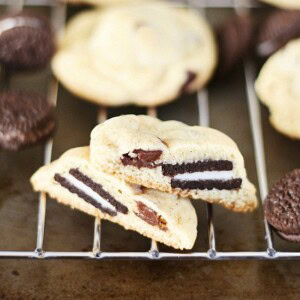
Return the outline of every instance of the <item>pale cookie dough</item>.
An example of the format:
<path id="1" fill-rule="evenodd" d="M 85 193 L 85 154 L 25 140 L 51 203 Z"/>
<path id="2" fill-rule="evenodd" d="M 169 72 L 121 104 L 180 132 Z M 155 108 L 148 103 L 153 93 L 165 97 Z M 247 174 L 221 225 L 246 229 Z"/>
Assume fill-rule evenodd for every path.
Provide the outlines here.
<path id="1" fill-rule="evenodd" d="M 176 7 L 170 3 L 156 2 L 148 2 L 114 6 L 100 10 L 93 10 L 81 13 L 71 20 L 67 26 L 64 37 L 59 41 L 59 49 L 52 62 L 53 72 L 66 88 L 82 98 L 99 104 L 111 106 L 125 105 L 130 103 L 142 106 L 152 106 L 167 103 L 183 93 L 196 91 L 202 87 L 211 76 L 216 64 L 216 49 L 214 37 L 210 27 L 204 19 L 195 11 Z"/>
<path id="2" fill-rule="evenodd" d="M 61 203 L 84 212 L 93 216 L 99 216 L 103 219 L 109 220 L 122 226 L 126 229 L 133 230 L 145 236 L 178 249 L 192 249 L 197 235 L 197 217 L 194 208 L 189 200 L 155 190 L 148 189 L 135 185 L 129 184 L 110 175 L 98 171 L 89 161 L 89 147 L 82 147 L 69 150 L 60 158 L 56 161 L 39 169 L 31 178 L 31 182 L 35 191 L 43 192 L 47 193 Z"/>
<path id="3" fill-rule="evenodd" d="M 148 0 L 60 0 L 58 1 L 74 4 L 88 4 L 97 6 L 98 5 L 113 5 L 123 3 L 135 2 L 135 1 L 139 2 L 140 1 L 150 1 Z"/>
<path id="4" fill-rule="evenodd" d="M 224 134 L 216 130 L 197 126 L 192 127 L 176 121 L 168 121 L 164 122 L 148 116 L 127 115 L 111 119 L 96 127 L 91 134 L 91 160 L 95 166 L 104 171 L 113 174 L 130 182 L 167 192 L 219 204 L 233 211 L 242 212 L 252 211 L 257 205 L 256 192 L 254 187 L 247 179 L 243 158 L 236 145 L 231 139 Z"/>
<path id="5" fill-rule="evenodd" d="M 283 48 L 269 58 L 261 70 L 255 85 L 256 91 L 260 99 L 270 110 L 270 122 L 278 131 L 292 138 L 300 139 L 300 39 L 297 39 L 290 42 Z"/>
<path id="6" fill-rule="evenodd" d="M 300 9 L 300 1 L 298 0 L 261 0 L 261 1 L 278 7 L 286 9 Z"/>

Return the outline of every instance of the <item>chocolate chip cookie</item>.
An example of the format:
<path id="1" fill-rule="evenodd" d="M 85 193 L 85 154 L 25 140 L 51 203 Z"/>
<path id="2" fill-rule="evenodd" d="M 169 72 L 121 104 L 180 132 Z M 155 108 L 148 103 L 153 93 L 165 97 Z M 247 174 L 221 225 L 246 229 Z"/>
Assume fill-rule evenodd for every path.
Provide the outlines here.
<path id="1" fill-rule="evenodd" d="M 70 91 L 84 99 L 100 104 L 111 106 L 125 105 L 130 103 L 142 106 L 156 106 L 172 101 L 183 93 L 191 93 L 203 87 L 210 78 L 216 65 L 216 48 L 214 36 L 209 25 L 197 11 L 180 8 L 170 2 L 150 1 L 143 1 L 135 3 L 112 6 L 104 9 L 86 11 L 77 15 L 68 24 L 65 33 L 64 38 L 60 43 L 58 51 L 52 60 L 52 68 L 55 75 Z"/>

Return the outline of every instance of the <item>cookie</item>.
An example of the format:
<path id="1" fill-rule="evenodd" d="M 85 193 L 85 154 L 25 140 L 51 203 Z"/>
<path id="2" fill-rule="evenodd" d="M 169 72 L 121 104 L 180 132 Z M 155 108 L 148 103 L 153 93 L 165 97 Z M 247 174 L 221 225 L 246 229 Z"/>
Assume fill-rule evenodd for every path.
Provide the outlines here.
<path id="1" fill-rule="evenodd" d="M 261 25 L 258 34 L 256 45 L 257 54 L 262 57 L 267 57 L 271 55 L 284 46 L 291 40 L 300 37 L 300 11 L 289 11 L 279 10 L 275 12 L 270 14 Z"/>
<path id="2" fill-rule="evenodd" d="M 259 0 L 268 4 L 270 4 L 281 8 L 288 9 L 300 9 L 300 1 L 298 0 Z"/>
<path id="3" fill-rule="evenodd" d="M 27 13 L 20 13 L 15 15 L 10 14 L 6 15 L 0 19 L 0 64 L 4 65 L 7 68 L 13 70 L 19 70 L 38 69 L 46 66 L 49 62 L 54 52 L 54 45 L 50 25 L 47 18 Z"/>
<path id="4" fill-rule="evenodd" d="M 129 184 L 113 176 L 101 172 L 93 167 L 95 166 L 89 161 L 89 147 L 83 147 L 69 150 L 60 158 L 56 161 L 39 169 L 31 178 L 31 182 L 35 191 L 45 192 L 61 203 L 72 207 L 93 216 L 99 216 L 103 219 L 116 223 L 129 230 L 133 230 L 145 236 L 175 248 L 180 249 L 192 249 L 197 235 L 197 216 L 190 200 L 180 198 L 176 196 L 145 188 L 135 185 Z"/>
<path id="5" fill-rule="evenodd" d="M 298 139 L 300 138 L 300 72 L 300 39 L 297 39 L 290 42 L 283 48 L 270 57 L 264 65 L 256 81 L 255 86 L 256 91 L 261 101 L 269 108 L 270 114 L 270 121 L 275 129 L 291 138 Z"/>
<path id="6" fill-rule="evenodd" d="M 2 92 L 0 95 L 0 149 L 13 150 L 18 150 L 24 147 L 35 143 L 46 138 L 53 133 L 55 127 L 54 112 L 54 107 L 48 103 L 46 98 L 42 95 L 33 93 L 15 92 Z"/>
<path id="7" fill-rule="evenodd" d="M 161 121 L 153 117 L 145 116 L 127 115 L 110 119 L 94 128 L 91 134 L 91 160 L 99 169 L 131 182 L 184 197 L 189 197 L 223 205 L 225 207 L 234 211 L 243 212 L 251 211 L 256 208 L 257 202 L 254 186 L 247 180 L 243 158 L 236 145 L 231 139 L 224 134 L 216 130 L 197 126 L 189 126 L 177 121 Z"/>
<path id="8" fill-rule="evenodd" d="M 73 4 L 82 4 L 99 5 L 112 5 L 124 3 L 144 1 L 149 1 L 147 0 L 61 0 L 59 1 Z"/>
<path id="9" fill-rule="evenodd" d="M 235 66 L 249 53 L 249 49 L 252 45 L 254 30 L 254 25 L 251 16 L 247 15 L 238 15 L 231 18 L 222 24 L 218 26 L 217 31 L 217 38 L 219 49 L 219 64 L 217 68 L 217 74 L 221 76 L 227 74 L 234 69 Z"/>
<path id="10" fill-rule="evenodd" d="M 264 202 L 264 210 L 267 221 L 275 228 L 280 236 L 287 240 L 294 242 L 300 242 L 300 169 L 297 169 L 287 174 L 276 183 L 272 188 Z"/>
<path id="11" fill-rule="evenodd" d="M 159 105 L 169 102 L 183 93 L 191 93 L 201 88 L 211 76 L 216 63 L 216 50 L 214 38 L 209 25 L 196 11 L 176 7 L 175 4 L 159 2 L 146 1 L 139 3 L 114 6 L 100 10 L 93 10 L 79 14 L 67 25 L 64 37 L 60 42 L 59 49 L 52 62 L 53 72 L 65 87 L 75 94 L 85 99 L 102 105 L 115 106 L 129 104 L 134 104 L 142 106 L 152 106 Z"/>

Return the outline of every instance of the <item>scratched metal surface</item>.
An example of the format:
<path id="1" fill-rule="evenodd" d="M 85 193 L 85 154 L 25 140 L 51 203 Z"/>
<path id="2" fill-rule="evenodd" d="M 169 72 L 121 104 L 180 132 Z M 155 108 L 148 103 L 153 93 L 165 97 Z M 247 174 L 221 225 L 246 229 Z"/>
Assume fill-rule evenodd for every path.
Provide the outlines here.
<path id="1" fill-rule="evenodd" d="M 113 298 L 132 299 L 165 298 L 197 299 L 204 298 L 229 299 L 251 298 L 266 299 L 271 296 L 275 299 L 296 299 L 300 276 L 298 262 L 281 261 L 273 262 L 248 261 L 222 262 L 186 261 L 182 262 L 108 261 L 79 261 L 1 260 L 0 265 L 0 299 L 80 299 Z M 43 150 L 42 144 L 16 153 L 0 152 L 0 250 L 30 250 L 35 249 L 38 201 L 38 195 L 33 193 L 28 181 L 32 173 L 42 164 Z M 211 126 L 223 131 L 235 140 L 244 156 L 249 177 L 257 186 L 256 172 L 243 73 L 241 66 L 230 78 L 210 84 L 209 91 Z M 50 200 L 47 204 L 47 211 L 45 241 L 45 249 L 55 251 L 86 251 L 92 248 L 94 219 L 77 211 L 73 211 Z M 90 131 L 96 125 L 97 107 L 92 104 L 82 101 L 60 87 L 59 91 L 57 112 L 58 126 L 54 142 L 54 159 L 69 148 L 88 144 Z M 219 251 L 265 250 L 262 207 L 252 214 L 243 215 L 232 213 L 220 207 L 215 207 L 214 216 L 217 246 Z M 269 186 L 286 172 L 300 165 L 299 142 L 290 140 L 278 134 L 269 124 L 267 110 L 262 106 L 263 131 L 265 142 Z M 102 251 L 149 251 L 149 240 L 133 232 L 124 231 L 119 226 L 103 221 L 102 236 Z M 193 125 L 198 123 L 196 96 L 188 96 L 158 109 L 158 117 L 164 120 L 175 119 Z M 15 75 L 11 81 L 11 89 L 33 89 L 45 92 L 49 70 L 40 73 Z M 200 201 L 195 203 L 199 220 L 199 232 L 194 251 L 207 251 L 208 245 L 205 206 Z M 146 113 L 146 109 L 133 107 L 109 109 L 109 117 L 129 113 Z M 300 246 L 283 241 L 275 237 L 275 245 L 278 250 L 289 251 L 300 251 Z M 209 11 L 209 16 L 212 20 L 233 13 L 228 9 L 215 9 Z M 160 250 L 172 250 L 160 245 Z"/>

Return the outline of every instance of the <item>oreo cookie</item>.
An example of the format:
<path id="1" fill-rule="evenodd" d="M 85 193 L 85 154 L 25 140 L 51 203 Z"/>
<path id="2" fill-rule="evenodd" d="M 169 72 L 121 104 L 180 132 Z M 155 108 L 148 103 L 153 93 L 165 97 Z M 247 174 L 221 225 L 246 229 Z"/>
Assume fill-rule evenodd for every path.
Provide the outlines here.
<path id="1" fill-rule="evenodd" d="M 233 70 L 234 67 L 249 53 L 249 49 L 252 45 L 254 30 L 254 24 L 251 16 L 247 15 L 239 15 L 233 17 L 222 24 L 217 28 L 217 38 L 219 49 L 219 65 L 217 71 L 217 75 L 221 76 L 226 74 Z"/>
<path id="2" fill-rule="evenodd" d="M 261 25 L 259 30 L 257 39 L 256 44 L 256 49 L 257 55 L 263 57 L 267 57 L 271 55 L 278 50 L 284 46 L 291 40 L 300 37 L 300 11 L 289 11 L 279 10 L 271 14 L 267 18 Z"/>
<path id="3" fill-rule="evenodd" d="M 0 149 L 13 150 L 18 150 L 26 146 L 37 142 L 44 139 L 53 133 L 55 128 L 54 107 L 48 103 L 47 99 L 42 95 L 33 93 L 15 92 L 2 92 L 0 95 Z"/>
<path id="4" fill-rule="evenodd" d="M 17 70 L 40 69 L 48 64 L 54 52 L 54 43 L 50 23 L 46 17 L 38 16 L 28 13 L 20 13 L 15 15 L 11 14 L 6 15 L 0 19 L 0 63 L 5 66 L 9 70 Z"/>
<path id="5" fill-rule="evenodd" d="M 297 169 L 287 174 L 276 183 L 271 190 L 268 195 L 264 203 L 264 210 L 266 218 L 270 225 L 272 225 L 280 236 L 289 241 L 296 242 L 300 242 L 300 169 Z"/>

